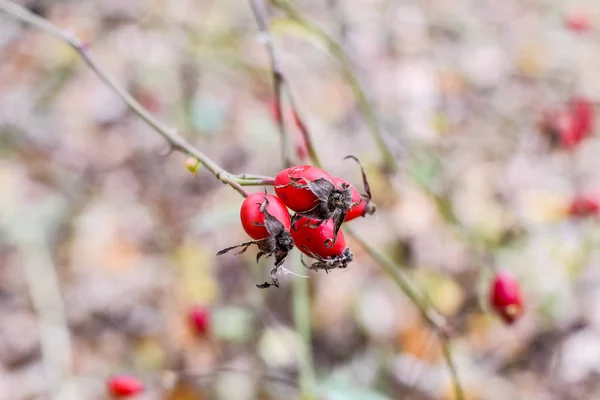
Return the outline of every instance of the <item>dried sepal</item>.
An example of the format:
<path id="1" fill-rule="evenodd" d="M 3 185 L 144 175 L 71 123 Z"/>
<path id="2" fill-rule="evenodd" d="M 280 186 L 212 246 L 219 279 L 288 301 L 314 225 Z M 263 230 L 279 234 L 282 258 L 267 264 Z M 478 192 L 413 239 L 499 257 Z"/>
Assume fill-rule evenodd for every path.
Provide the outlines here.
<path id="1" fill-rule="evenodd" d="M 372 201 L 372 195 L 371 190 L 366 173 L 362 164 L 358 158 L 352 155 L 349 155 L 344 158 L 344 160 L 351 159 L 357 162 L 360 168 L 363 184 L 363 186 L 365 193 L 360 195 L 366 203 L 364 210 L 364 214 L 373 215 L 377 210 L 376 206 Z"/>
<path id="2" fill-rule="evenodd" d="M 334 223 L 334 238 L 328 242 L 327 246 L 330 247 L 336 243 L 338 233 L 349 209 L 359 203 L 352 202 L 352 191 L 350 185 L 343 183 L 336 187 L 336 186 L 329 178 L 325 177 L 310 181 L 305 180 L 306 184 L 299 183 L 297 179 L 290 177 L 295 188 L 302 189 L 308 188 L 318 199 L 318 203 L 310 210 L 296 213 L 292 219 L 292 224 L 296 221 L 303 217 L 318 220 L 323 222 L 332 219 Z"/>
<path id="3" fill-rule="evenodd" d="M 325 258 L 320 256 L 309 250 L 306 246 L 302 246 L 302 250 L 309 256 L 317 261 L 310 265 L 310 266 L 305 263 L 304 258 L 301 258 L 301 262 L 306 268 L 317 271 L 320 270 L 324 270 L 328 274 L 330 270 L 338 268 L 347 268 L 348 264 L 354 260 L 354 256 L 349 247 L 345 248 L 342 253 L 337 256 L 333 257 L 329 257 Z"/>
<path id="4" fill-rule="evenodd" d="M 260 206 L 260 211 L 265 217 L 265 224 L 254 223 L 258 226 L 264 226 L 268 233 L 267 237 L 263 239 L 249 241 L 223 249 L 216 254 L 221 255 L 240 247 L 242 249 L 235 255 L 243 253 L 252 245 L 256 245 L 259 251 L 256 257 L 257 264 L 263 256 L 269 257 L 274 256 L 275 259 L 274 266 L 270 273 L 271 277 L 271 283 L 266 282 L 256 286 L 260 288 L 267 288 L 271 286 L 279 287 L 279 283 L 276 275 L 280 267 L 284 262 L 287 255 L 294 247 L 294 241 L 289 231 L 285 229 L 283 223 L 270 214 L 267 209 L 269 202 L 265 194 L 264 200 Z"/>

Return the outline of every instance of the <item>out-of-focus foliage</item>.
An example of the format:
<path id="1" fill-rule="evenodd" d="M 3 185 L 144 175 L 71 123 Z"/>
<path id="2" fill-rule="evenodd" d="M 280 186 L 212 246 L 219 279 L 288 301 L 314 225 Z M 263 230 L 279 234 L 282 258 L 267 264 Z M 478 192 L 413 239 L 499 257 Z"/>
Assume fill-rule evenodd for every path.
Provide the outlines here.
<path id="1" fill-rule="evenodd" d="M 361 187 L 357 165 L 342 158 L 353 153 L 365 164 L 379 212 L 352 222 L 353 228 L 392 257 L 453 326 L 453 352 L 468 399 L 589 399 L 599 397 L 600 349 L 600 259 L 596 249 L 600 234 L 596 216 L 573 218 L 571 199 L 580 195 L 600 197 L 600 142 L 594 134 L 572 150 L 551 148 L 536 125 L 544 111 L 565 105 L 574 95 L 600 101 L 600 3 L 557 1 L 345 1 L 294 1 L 305 16 L 344 47 L 380 119 L 385 137 L 401 168 L 389 177 L 380 171 L 380 155 L 336 58 L 311 34 L 272 9 L 273 35 L 282 65 L 326 169 Z M 291 283 L 293 275 L 281 276 L 282 288 L 260 291 L 254 286 L 268 277 L 269 260 L 255 264 L 253 255 L 214 257 L 218 250 L 247 239 L 238 221 L 239 195 L 200 167 L 194 177 L 185 167 L 185 156 L 168 153 L 168 145 L 128 109 L 63 43 L 0 15 L 0 399 L 42 398 L 47 389 L 46 351 L 59 341 L 52 330 L 61 321 L 43 319 L 35 299 L 44 299 L 53 271 L 64 303 L 72 360 L 72 380 L 86 399 L 105 399 L 105 378 L 122 371 L 141 377 L 147 389 L 142 399 L 296 399 L 300 339 L 293 326 Z M 47 1 L 22 0 L 29 8 L 80 37 L 98 59 L 139 101 L 230 172 L 273 176 L 282 168 L 278 133 L 269 108 L 273 96 L 268 57 L 248 4 L 237 1 Z M 349 239 L 356 258 L 349 268 L 327 274 L 296 270 L 310 277 L 311 342 L 320 400 L 452 399 L 451 383 L 438 338 L 412 304 L 364 251 Z M 487 300 L 492 265 L 510 270 L 520 281 L 526 306 L 522 319 L 509 328 L 490 312 Z M 198 337 L 189 327 L 188 311 L 197 304 L 211 309 L 212 334 Z M 576 11 L 589 18 L 589 29 L 570 29 L 565 17 Z"/>

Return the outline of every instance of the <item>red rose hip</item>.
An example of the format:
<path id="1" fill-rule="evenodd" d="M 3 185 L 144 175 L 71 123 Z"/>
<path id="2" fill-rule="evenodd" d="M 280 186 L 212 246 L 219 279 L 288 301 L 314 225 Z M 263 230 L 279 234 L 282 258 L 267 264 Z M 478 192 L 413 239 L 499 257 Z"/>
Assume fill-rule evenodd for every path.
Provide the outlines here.
<path id="1" fill-rule="evenodd" d="M 302 218 L 294 222 L 291 232 L 297 247 L 300 251 L 318 261 L 307 268 L 316 270 L 323 269 L 327 271 L 336 268 L 346 268 L 348 264 L 353 260 L 353 255 L 349 248 L 346 244 L 343 232 L 338 233 L 337 241 L 332 245 L 326 245 L 334 240 L 334 224 L 332 220 L 326 221 L 325 223 L 307 218 Z"/>
<path id="2" fill-rule="evenodd" d="M 568 210 L 569 215 L 576 217 L 584 217 L 596 215 L 600 212 L 600 203 L 596 199 L 589 196 L 575 196 L 569 205 Z"/>
<path id="3" fill-rule="evenodd" d="M 107 390 L 110 395 L 116 398 L 126 398 L 134 396 L 144 391 L 144 386 L 142 382 L 137 378 L 132 376 L 124 375 L 120 375 L 111 377 L 107 382 Z"/>
<path id="4" fill-rule="evenodd" d="M 196 335 L 201 336 L 206 336 L 210 330 L 211 320 L 211 314 L 209 309 L 204 306 L 196 305 L 190 309 L 188 316 L 188 321 L 190 326 Z"/>
<path id="5" fill-rule="evenodd" d="M 326 180 L 330 181 L 331 177 L 327 172 L 319 168 L 308 165 L 300 165 L 285 169 L 277 174 L 274 181 L 275 192 L 285 205 L 294 211 L 299 212 L 305 212 L 314 208 L 318 205 L 320 200 L 317 194 L 315 194 L 308 183 L 313 183 L 318 184 L 322 180 Z"/>
<path id="6" fill-rule="evenodd" d="M 245 232 L 252 238 L 258 240 L 267 238 L 269 235 L 265 225 L 265 214 L 260 209 L 265 197 L 269 203 L 266 209 L 273 217 L 283 224 L 285 230 L 289 231 L 291 226 L 290 215 L 284 203 L 277 197 L 273 195 L 258 192 L 250 194 L 243 202 L 240 211 L 240 219 Z"/>
<path id="7" fill-rule="evenodd" d="M 512 324 L 524 313 L 524 306 L 519 283 L 511 273 L 505 270 L 501 270 L 495 274 L 494 278 L 491 285 L 490 296 L 489 300 L 492 307 L 507 324 Z"/>

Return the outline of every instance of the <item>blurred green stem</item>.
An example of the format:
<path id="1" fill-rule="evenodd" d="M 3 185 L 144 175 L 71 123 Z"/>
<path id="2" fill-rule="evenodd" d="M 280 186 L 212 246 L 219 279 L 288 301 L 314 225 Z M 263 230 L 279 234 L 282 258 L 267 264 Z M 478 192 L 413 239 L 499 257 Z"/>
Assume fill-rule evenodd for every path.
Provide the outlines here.
<path id="1" fill-rule="evenodd" d="M 245 180 L 237 179 L 235 180 L 239 185 L 244 186 L 273 186 L 274 184 L 274 180 L 270 179 L 271 180 Z"/>
<path id="2" fill-rule="evenodd" d="M 0 0 L 0 10 L 13 17 L 53 36 L 71 46 L 102 81 L 119 97 L 141 118 L 169 143 L 172 149 L 196 158 L 214 175 L 224 183 L 230 186 L 246 198 L 248 194 L 244 188 L 236 182 L 232 175 L 221 167 L 209 157 L 179 135 L 176 131 L 157 119 L 128 93 L 117 81 L 114 77 L 100 66 L 88 50 L 88 46 L 68 31 L 64 31 L 45 19 L 33 13 L 27 9 L 9 0 Z"/>
<path id="3" fill-rule="evenodd" d="M 310 304 L 308 279 L 295 277 L 293 280 L 293 311 L 296 330 L 301 339 L 301 353 L 299 358 L 300 378 L 300 384 L 302 395 L 302 400 L 316 400 L 315 392 L 316 380 L 312 354 L 310 315 Z M 300 254 L 295 251 L 293 259 L 295 268 L 301 266 Z"/>
<path id="4" fill-rule="evenodd" d="M 343 229 L 350 236 L 360 244 L 365 250 L 385 271 L 405 295 L 415 304 L 425 319 L 442 337 L 449 337 L 449 328 L 445 319 L 441 314 L 427 303 L 426 299 L 420 295 L 406 276 L 402 272 L 399 266 L 394 263 L 390 258 L 370 244 L 360 235 L 353 230 L 350 225 L 345 225 Z"/>
<path id="5" fill-rule="evenodd" d="M 458 374 L 452 355 L 449 340 L 442 339 L 442 345 L 443 355 L 450 372 L 454 388 L 455 398 L 457 400 L 464 400 L 464 392 L 459 379 Z"/>
<path id="6" fill-rule="evenodd" d="M 419 310 L 423 317 L 438 334 L 442 343 L 443 350 L 443 354 L 449 369 L 455 390 L 456 400 L 464 400 L 464 394 L 452 356 L 450 349 L 449 336 L 450 338 L 450 328 L 447 323 L 444 316 L 434 309 L 423 296 L 418 293 L 409 280 L 401 271 L 400 267 L 393 262 L 389 257 L 365 241 L 363 237 L 355 232 L 349 225 L 344 225 L 344 231 L 361 245 L 365 250 L 377 263 L 383 267 L 386 272 L 403 293 L 412 301 Z"/>

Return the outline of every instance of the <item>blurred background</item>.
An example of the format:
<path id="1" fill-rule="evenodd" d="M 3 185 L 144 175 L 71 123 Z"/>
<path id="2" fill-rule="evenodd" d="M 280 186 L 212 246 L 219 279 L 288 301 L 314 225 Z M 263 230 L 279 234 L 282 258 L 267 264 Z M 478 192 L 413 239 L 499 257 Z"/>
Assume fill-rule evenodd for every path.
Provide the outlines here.
<path id="1" fill-rule="evenodd" d="M 170 153 L 167 143 L 130 110 L 65 44 L 0 12 L 0 398 L 8 400 L 57 398 L 107 399 L 106 380 L 118 373 L 136 376 L 147 388 L 136 399 L 301 399 L 300 367 L 305 361 L 319 400 L 454 399 L 452 381 L 438 336 L 380 265 L 352 238 L 347 238 L 356 258 L 349 268 L 326 273 L 307 271 L 291 256 L 285 267 L 308 277 L 309 313 L 302 309 L 302 293 L 292 286 L 302 277 L 282 276 L 280 289 L 259 290 L 254 286 L 267 280 L 270 261 L 255 262 L 255 252 L 215 257 L 216 251 L 248 239 L 239 222 L 240 196 L 201 167 L 195 176 L 184 167 L 185 155 Z M 600 141 L 590 132 L 569 142 L 564 121 L 575 98 L 593 110 L 600 97 L 600 3 L 594 1 L 340 0 L 292 2 L 299 12 L 343 48 L 376 114 L 385 139 L 400 168 L 394 173 L 383 168 L 381 155 L 340 60 L 318 34 L 289 20 L 276 6 L 268 9 L 277 56 L 326 169 L 362 188 L 359 169 L 342 157 L 353 153 L 366 167 L 378 212 L 350 223 L 354 231 L 390 257 L 451 325 L 453 358 L 467 399 L 588 399 L 600 397 L 600 276 L 598 204 L 600 197 Z M 248 1 L 135 0 L 34 0 L 17 2 L 79 37 L 95 57 L 141 104 L 232 173 L 274 176 L 283 167 L 278 129 L 273 117 L 273 86 L 268 55 Z M 515 323 L 506 326 L 487 304 L 493 267 L 510 270 L 519 281 L 526 313 Z M 310 341 L 305 344 L 296 327 L 298 315 L 310 324 Z M 300 137 L 286 100 L 285 117 L 291 139 Z"/>

